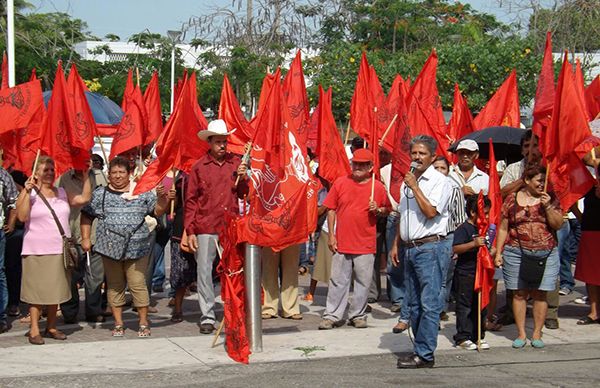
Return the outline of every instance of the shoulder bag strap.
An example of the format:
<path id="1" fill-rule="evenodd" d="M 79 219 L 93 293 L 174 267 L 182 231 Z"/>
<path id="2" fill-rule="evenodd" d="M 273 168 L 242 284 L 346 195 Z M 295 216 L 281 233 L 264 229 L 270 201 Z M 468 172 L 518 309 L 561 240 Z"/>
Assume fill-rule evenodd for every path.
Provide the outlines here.
<path id="1" fill-rule="evenodd" d="M 34 189 L 40 198 L 44 203 L 50 211 L 58 228 L 61 235 L 64 239 L 66 237 L 65 232 L 55 212 L 45 197 L 41 192 L 40 190 L 35 187 L 34 188 Z"/>
<path id="2" fill-rule="evenodd" d="M 102 211 L 102 218 L 104 219 L 106 218 L 105 211 L 105 200 L 107 189 L 106 185 L 104 188 L 101 205 Z M 130 235 L 133 235 L 140 227 L 144 225 L 145 221 L 145 219 L 141 219 L 143 220 L 130 232 Z"/>

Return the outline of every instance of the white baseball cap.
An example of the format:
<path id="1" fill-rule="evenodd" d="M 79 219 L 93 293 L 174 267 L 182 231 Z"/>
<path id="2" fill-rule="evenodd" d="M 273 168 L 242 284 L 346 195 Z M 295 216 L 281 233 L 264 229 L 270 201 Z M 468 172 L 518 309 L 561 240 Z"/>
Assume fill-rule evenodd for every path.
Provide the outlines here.
<path id="1" fill-rule="evenodd" d="M 469 139 L 465 139 L 465 140 L 460 141 L 456 148 L 456 151 L 463 149 L 465 150 L 472 151 L 479 151 L 478 143 L 473 140 Z"/>

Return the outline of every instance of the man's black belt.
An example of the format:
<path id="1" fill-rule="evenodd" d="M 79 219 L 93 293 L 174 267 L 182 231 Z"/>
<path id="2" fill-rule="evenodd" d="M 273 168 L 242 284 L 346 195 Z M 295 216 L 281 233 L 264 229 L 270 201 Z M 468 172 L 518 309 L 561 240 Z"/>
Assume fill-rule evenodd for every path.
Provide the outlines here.
<path id="1" fill-rule="evenodd" d="M 417 247 L 430 242 L 436 242 L 445 239 L 445 236 L 439 235 L 431 235 L 422 238 L 408 241 L 402 241 L 402 245 L 410 247 Z"/>

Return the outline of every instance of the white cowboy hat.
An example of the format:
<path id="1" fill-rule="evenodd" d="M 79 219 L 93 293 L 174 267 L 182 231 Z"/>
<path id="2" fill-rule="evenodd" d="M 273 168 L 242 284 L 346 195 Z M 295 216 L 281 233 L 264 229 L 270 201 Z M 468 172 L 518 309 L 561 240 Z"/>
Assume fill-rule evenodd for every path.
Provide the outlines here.
<path id="1" fill-rule="evenodd" d="M 208 137 L 213 136 L 228 136 L 235 132 L 237 128 L 235 128 L 228 132 L 226 123 L 222 119 L 218 119 L 210 122 L 207 129 L 198 132 L 198 136 L 202 141 L 207 141 Z"/>

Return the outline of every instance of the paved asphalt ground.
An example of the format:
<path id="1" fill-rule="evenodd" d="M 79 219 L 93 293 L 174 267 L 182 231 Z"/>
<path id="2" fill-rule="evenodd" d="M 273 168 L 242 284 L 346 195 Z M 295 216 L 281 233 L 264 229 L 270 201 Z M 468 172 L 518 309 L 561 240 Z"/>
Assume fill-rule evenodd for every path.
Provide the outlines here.
<path id="1" fill-rule="evenodd" d="M 281 318 L 263 321 L 263 352 L 251 355 L 249 366 L 236 364 L 227 357 L 221 336 L 216 347 L 211 347 L 213 336 L 199 335 L 197 322 L 199 318 L 198 304 L 193 294 L 185 299 L 184 322 L 172 325 L 165 292 L 154 296 L 159 312 L 152 315 L 152 339 L 137 339 L 136 314 L 128 310 L 125 315 L 127 329 L 125 339 L 110 338 L 111 320 L 101 325 L 85 323 L 59 326 L 70 337 L 65 342 L 48 340 L 46 345 L 36 347 L 28 344 L 25 335 L 28 325 L 15 320 L 11 331 L 0 336 L 0 387 L 152 387 L 175 386 L 238 387 L 332 387 L 382 387 L 403 385 L 418 386 L 474 386 L 505 387 L 522 386 L 541 387 L 564 386 L 600 387 L 600 325 L 577 326 L 576 320 L 587 313 L 588 306 L 572 303 L 585 288 L 579 283 L 574 293 L 561 298 L 560 329 L 544 331 L 545 349 L 536 350 L 529 346 L 519 351 L 509 347 L 517 332 L 514 325 L 505 327 L 502 331 L 488 334 L 486 338 L 493 349 L 480 353 L 453 348 L 452 337 L 456 330 L 453 312 L 448 322 L 442 322 L 434 369 L 406 371 L 396 369 L 397 356 L 409 353 L 412 347 L 408 333 L 392 334 L 391 329 L 398 316 L 389 312 L 389 302 L 384 300 L 372 305 L 368 329 L 357 329 L 347 326 L 328 331 L 316 330 L 325 303 L 326 287 L 319 287 L 314 303 L 300 302 L 304 318 L 301 322 Z M 309 276 L 301 278 L 301 295 L 308 288 Z M 532 323 L 529 317 L 527 324 L 530 333 Z M 216 311 L 220 318 L 220 304 Z"/>

